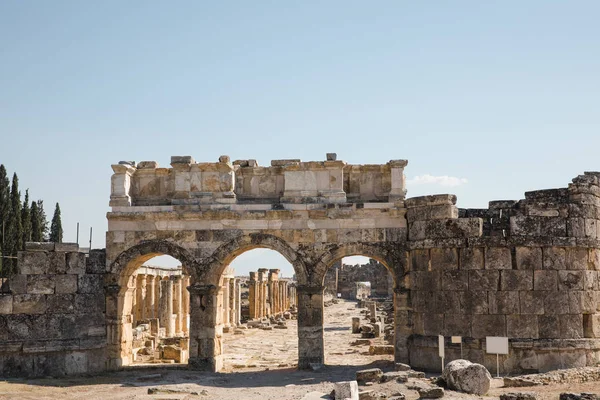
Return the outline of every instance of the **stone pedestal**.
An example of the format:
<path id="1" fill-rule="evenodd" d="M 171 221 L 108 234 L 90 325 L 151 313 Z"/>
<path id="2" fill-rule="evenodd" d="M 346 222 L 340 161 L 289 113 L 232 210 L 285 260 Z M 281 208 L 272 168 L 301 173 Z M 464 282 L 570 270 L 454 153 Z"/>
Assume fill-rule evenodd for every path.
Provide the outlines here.
<path id="1" fill-rule="evenodd" d="M 408 298 L 409 294 L 406 289 L 394 289 L 394 328 L 395 332 L 394 345 L 394 358 L 396 363 L 409 363 L 408 338 L 413 334 L 413 330 L 410 324 L 410 315 L 411 310 L 409 306 Z"/>
<path id="2" fill-rule="evenodd" d="M 298 369 L 309 369 L 311 363 L 324 364 L 323 316 L 324 312 L 323 297 L 324 286 L 300 286 L 297 288 L 298 294 Z"/>
<path id="3" fill-rule="evenodd" d="M 195 285 L 188 288 L 190 295 L 190 356 L 188 364 L 191 369 L 215 372 L 219 371 L 223 367 L 222 344 L 222 336 L 223 326 L 217 323 L 217 313 L 218 307 L 217 300 L 218 288 L 213 285 Z"/>

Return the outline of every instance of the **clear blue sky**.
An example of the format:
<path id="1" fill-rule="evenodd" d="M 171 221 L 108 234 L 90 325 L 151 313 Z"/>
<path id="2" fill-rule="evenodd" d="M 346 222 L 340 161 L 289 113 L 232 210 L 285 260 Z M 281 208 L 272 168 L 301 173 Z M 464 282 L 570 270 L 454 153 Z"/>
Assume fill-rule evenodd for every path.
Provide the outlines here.
<path id="1" fill-rule="evenodd" d="M 409 196 L 427 193 L 456 192 L 461 207 L 483 207 L 492 199 L 521 198 L 526 190 L 564 186 L 583 170 L 599 170 L 600 86 L 600 1 L 515 1 L 371 2 L 347 1 L 174 2 L 0 1 L 0 162 L 19 174 L 22 189 L 29 188 L 33 198 L 43 198 L 50 215 L 57 200 L 62 205 L 65 241 L 73 241 L 78 220 L 84 233 L 94 226 L 94 247 L 104 247 L 111 172 L 110 164 L 123 160 L 155 160 L 167 167 L 171 155 L 191 155 L 198 161 L 214 161 L 224 153 L 236 158 L 255 158 L 264 165 L 277 158 L 324 159 L 325 152 L 337 152 L 339 158 L 352 163 L 384 163 L 391 159 L 408 158 Z"/>

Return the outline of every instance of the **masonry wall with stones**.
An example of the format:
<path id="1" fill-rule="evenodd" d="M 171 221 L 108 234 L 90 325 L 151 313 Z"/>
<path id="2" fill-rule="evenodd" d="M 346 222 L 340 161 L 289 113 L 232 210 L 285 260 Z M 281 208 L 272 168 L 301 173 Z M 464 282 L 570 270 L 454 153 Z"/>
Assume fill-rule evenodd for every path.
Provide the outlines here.
<path id="1" fill-rule="evenodd" d="M 18 253 L 19 273 L 6 282 L 0 297 L 0 377 L 56 376 L 105 371 L 106 349 L 105 295 L 103 288 L 103 277 L 105 270 L 105 250 L 92 250 L 87 258 L 75 244 L 28 243 L 25 251 Z"/>
<path id="2" fill-rule="evenodd" d="M 393 278 L 385 266 L 381 263 L 371 258 L 368 264 L 349 265 L 339 262 L 329 269 L 326 274 L 324 284 L 327 291 L 335 296 L 339 293 L 343 299 L 357 299 L 357 283 L 362 282 L 370 282 L 370 296 L 377 297 L 393 297 Z"/>

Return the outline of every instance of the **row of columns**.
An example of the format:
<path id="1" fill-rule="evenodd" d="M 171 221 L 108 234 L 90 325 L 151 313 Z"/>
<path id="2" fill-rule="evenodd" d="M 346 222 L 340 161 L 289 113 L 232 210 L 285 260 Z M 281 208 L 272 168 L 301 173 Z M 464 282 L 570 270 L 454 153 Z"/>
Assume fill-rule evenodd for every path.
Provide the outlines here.
<path id="1" fill-rule="evenodd" d="M 249 317 L 252 319 L 268 317 L 282 313 L 290 309 L 291 305 L 296 305 L 296 290 L 295 286 L 289 286 L 287 280 L 279 280 L 279 269 L 272 269 L 268 270 L 263 268 L 255 272 L 250 272 L 249 289 Z"/>
<path id="2" fill-rule="evenodd" d="M 181 270 L 170 270 L 152 267 L 142 267 L 133 278 L 135 283 L 132 312 L 132 321 L 134 327 L 143 321 L 147 321 L 151 319 L 158 319 L 159 327 L 165 329 L 164 337 L 188 336 L 189 328 L 189 293 L 186 289 L 190 284 L 189 276 L 181 275 Z"/>
<path id="3" fill-rule="evenodd" d="M 241 286 L 240 279 L 230 275 L 224 275 L 222 279 L 222 283 L 219 295 L 219 303 L 221 304 L 220 321 L 226 327 L 238 326 L 241 322 Z"/>

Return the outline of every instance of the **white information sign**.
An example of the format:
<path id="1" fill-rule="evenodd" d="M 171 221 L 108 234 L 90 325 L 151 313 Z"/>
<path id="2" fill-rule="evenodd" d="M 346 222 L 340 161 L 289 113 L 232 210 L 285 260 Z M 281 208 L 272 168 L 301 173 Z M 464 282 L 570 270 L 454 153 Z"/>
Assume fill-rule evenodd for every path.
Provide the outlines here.
<path id="1" fill-rule="evenodd" d="M 462 343 L 462 337 L 460 336 L 452 336 L 451 339 L 451 343 L 456 344 Z"/>
<path id="2" fill-rule="evenodd" d="M 486 337 L 486 352 L 490 354 L 508 354 L 509 352 L 508 337 Z"/>
<path id="3" fill-rule="evenodd" d="M 445 358 L 444 340 L 444 336 L 440 335 L 438 337 L 439 353 L 439 357 Z"/>

